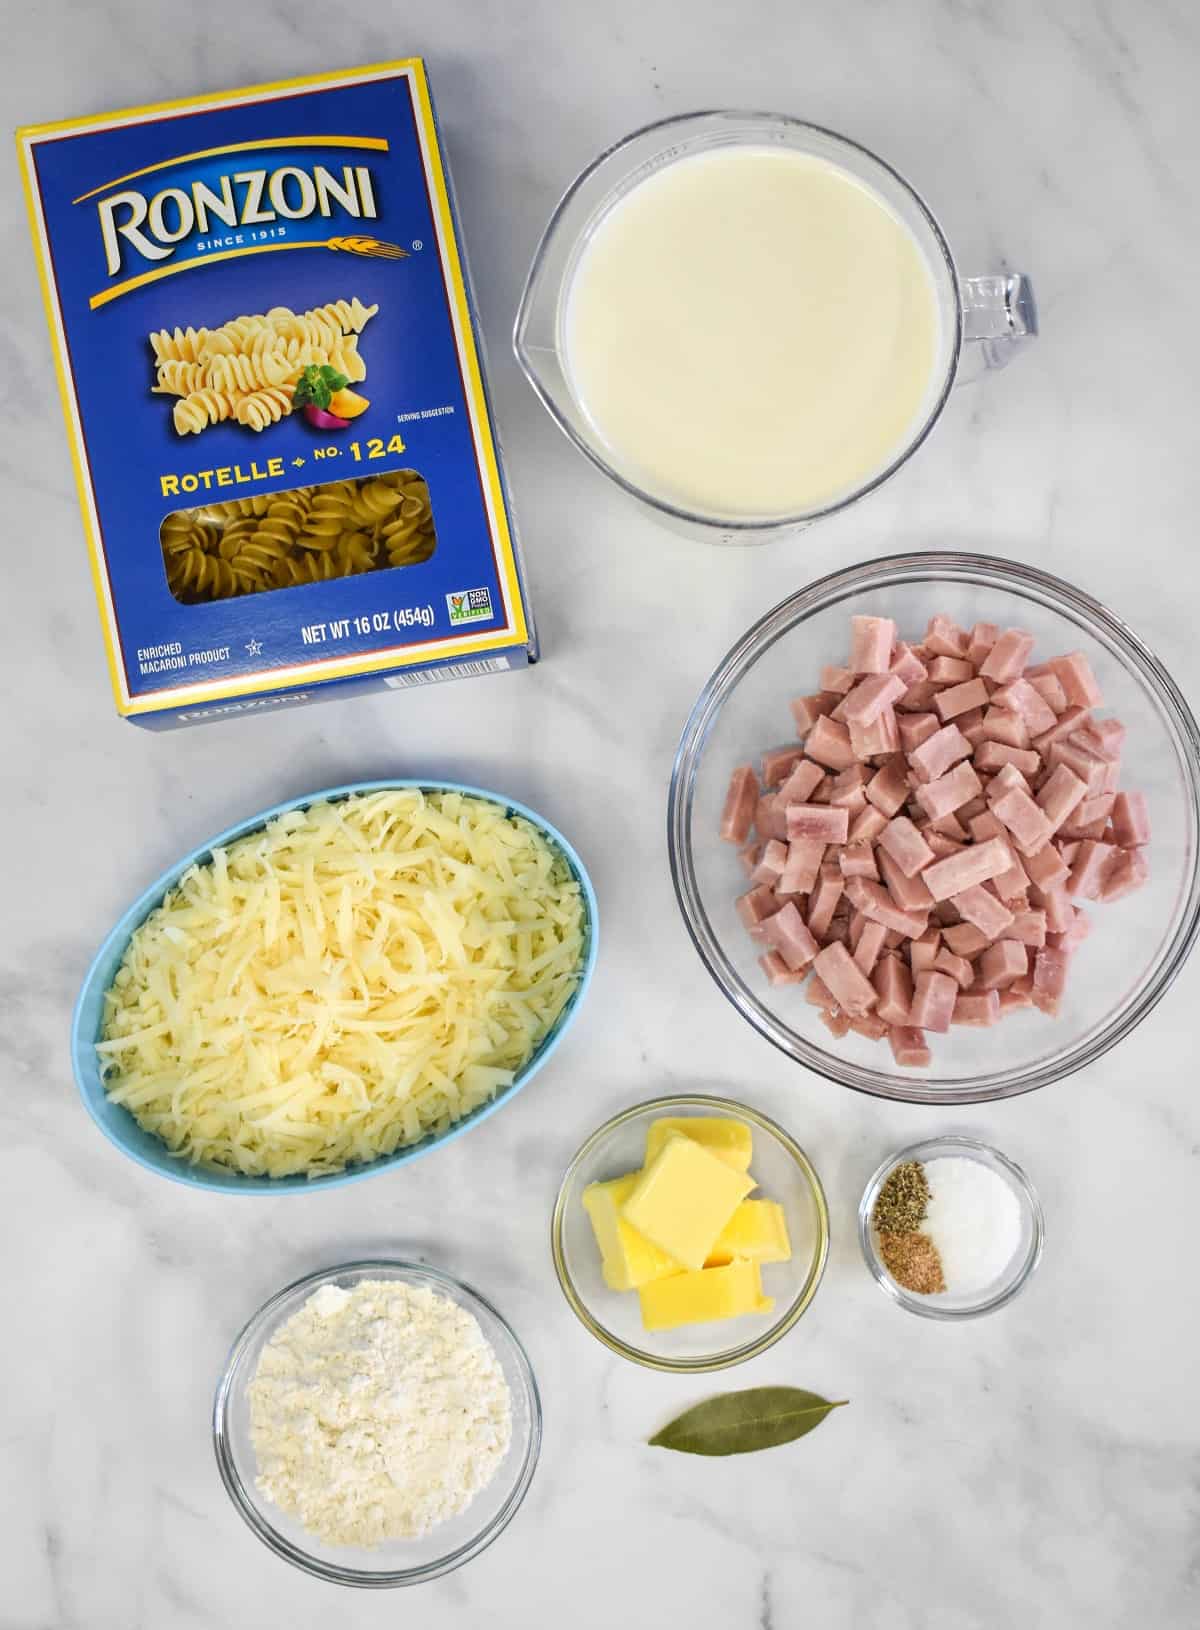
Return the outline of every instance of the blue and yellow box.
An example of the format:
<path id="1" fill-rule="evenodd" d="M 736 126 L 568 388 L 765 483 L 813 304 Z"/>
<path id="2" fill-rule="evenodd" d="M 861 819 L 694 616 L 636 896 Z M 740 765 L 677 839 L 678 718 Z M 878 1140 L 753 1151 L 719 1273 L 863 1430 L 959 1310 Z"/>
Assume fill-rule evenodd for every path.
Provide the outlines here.
<path id="1" fill-rule="evenodd" d="M 160 728 L 337 694 L 522 667 L 537 655 L 489 406 L 471 295 L 424 65 L 416 59 L 20 130 L 17 139 L 117 707 L 136 722 Z"/>

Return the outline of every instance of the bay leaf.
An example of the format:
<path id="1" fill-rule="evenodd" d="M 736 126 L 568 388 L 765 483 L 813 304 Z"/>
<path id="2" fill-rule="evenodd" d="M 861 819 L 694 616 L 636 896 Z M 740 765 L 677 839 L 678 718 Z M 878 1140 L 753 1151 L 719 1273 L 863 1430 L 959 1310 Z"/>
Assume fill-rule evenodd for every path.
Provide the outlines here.
<path id="1" fill-rule="evenodd" d="M 753 1452 L 794 1441 L 817 1427 L 833 1409 L 843 1406 L 848 1400 L 830 1401 L 811 1391 L 785 1386 L 767 1386 L 718 1395 L 689 1408 L 650 1439 L 649 1445 L 692 1454 L 720 1456 Z"/>

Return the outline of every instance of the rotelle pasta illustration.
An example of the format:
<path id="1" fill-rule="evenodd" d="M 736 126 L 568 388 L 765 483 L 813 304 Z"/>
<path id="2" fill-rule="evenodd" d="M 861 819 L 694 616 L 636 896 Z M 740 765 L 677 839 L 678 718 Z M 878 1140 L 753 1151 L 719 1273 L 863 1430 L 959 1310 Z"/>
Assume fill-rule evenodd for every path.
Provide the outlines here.
<path id="1" fill-rule="evenodd" d="M 349 401 L 342 418 L 361 411 L 365 400 L 344 388 L 366 379 L 366 365 L 358 350 L 360 333 L 379 308 L 354 298 L 333 301 L 300 313 L 279 305 L 262 314 L 238 316 L 213 329 L 190 327 L 158 330 L 148 336 L 156 364 L 155 393 L 174 396 L 173 423 L 178 435 L 197 434 L 211 425 L 231 420 L 259 432 L 291 414 L 300 383 L 316 381 L 319 394 L 301 392 L 302 400 L 327 408 L 343 390 Z"/>
<path id="2" fill-rule="evenodd" d="M 399 470 L 376 476 L 216 503 L 169 514 L 161 524 L 160 539 L 168 584 L 174 597 L 187 605 L 418 563 L 434 554 L 436 539 L 427 483 L 415 470 Z"/>

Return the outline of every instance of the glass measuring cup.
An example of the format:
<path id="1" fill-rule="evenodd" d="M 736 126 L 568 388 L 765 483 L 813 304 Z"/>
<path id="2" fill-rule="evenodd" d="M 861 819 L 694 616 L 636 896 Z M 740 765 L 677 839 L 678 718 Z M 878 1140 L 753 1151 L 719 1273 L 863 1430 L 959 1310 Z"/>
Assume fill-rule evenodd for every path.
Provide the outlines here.
<path id="1" fill-rule="evenodd" d="M 746 544 L 767 541 L 843 508 L 881 485 L 913 455 L 935 424 L 955 383 L 1006 363 L 1037 333 L 1036 306 L 1028 277 L 1013 273 L 968 278 L 960 275 L 940 226 L 920 195 L 898 173 L 867 149 L 826 129 L 784 115 L 733 111 L 711 111 L 666 119 L 638 130 L 598 157 L 570 186 L 553 214 L 535 254 L 514 327 L 514 350 L 526 377 L 561 430 L 610 480 L 676 530 L 713 543 Z M 785 515 L 719 514 L 686 508 L 617 468 L 612 453 L 572 386 L 566 355 L 565 308 L 579 260 L 599 222 L 638 185 L 680 159 L 730 147 L 786 149 L 830 162 L 874 191 L 911 232 L 930 274 L 940 321 L 938 349 L 924 411 L 889 461 L 852 489 L 813 509 Z"/>

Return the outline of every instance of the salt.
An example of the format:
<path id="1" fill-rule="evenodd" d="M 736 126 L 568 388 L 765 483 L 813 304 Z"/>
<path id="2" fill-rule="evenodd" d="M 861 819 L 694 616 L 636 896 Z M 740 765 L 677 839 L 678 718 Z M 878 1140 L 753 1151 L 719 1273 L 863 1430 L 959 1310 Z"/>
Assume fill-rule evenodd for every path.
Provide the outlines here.
<path id="1" fill-rule="evenodd" d="M 920 1229 L 930 1237 L 940 1257 L 947 1291 L 951 1294 L 977 1294 L 1000 1279 L 1020 1245 L 1022 1226 L 1020 1204 L 1010 1185 L 987 1166 L 975 1159 L 948 1156 L 923 1164 L 930 1192 L 928 1211 Z"/>

